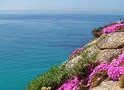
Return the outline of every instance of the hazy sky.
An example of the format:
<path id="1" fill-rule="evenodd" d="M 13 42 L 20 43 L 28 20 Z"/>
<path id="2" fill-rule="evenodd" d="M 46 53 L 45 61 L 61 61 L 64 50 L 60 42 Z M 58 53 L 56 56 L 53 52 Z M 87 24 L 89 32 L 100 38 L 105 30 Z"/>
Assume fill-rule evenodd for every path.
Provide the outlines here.
<path id="1" fill-rule="evenodd" d="M 103 11 L 110 12 L 108 11 L 113 12 L 124 12 L 124 0 L 0 0 L 0 10 L 49 10 L 64 11 Z"/>

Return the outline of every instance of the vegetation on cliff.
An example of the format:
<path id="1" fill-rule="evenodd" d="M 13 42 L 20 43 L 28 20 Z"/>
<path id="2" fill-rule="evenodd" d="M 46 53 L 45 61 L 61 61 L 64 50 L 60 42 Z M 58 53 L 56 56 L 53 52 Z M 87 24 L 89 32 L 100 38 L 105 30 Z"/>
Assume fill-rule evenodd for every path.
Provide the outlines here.
<path id="1" fill-rule="evenodd" d="M 66 69 L 65 66 L 65 64 L 59 65 L 61 66 L 55 66 L 57 65 L 52 66 L 48 71 L 36 77 L 34 80 L 30 81 L 26 89 L 29 90 L 39 90 L 43 87 L 51 87 L 51 90 L 56 90 L 61 85 L 65 82 L 67 82 L 69 79 L 72 83 L 72 81 L 71 81 L 74 76 L 80 77 L 77 79 L 80 80 L 83 78 L 85 78 L 98 63 L 99 62 L 95 62 L 96 57 L 97 53 L 95 53 L 89 57 L 88 55 L 87 57 L 87 53 L 83 53 L 81 50 L 77 55 L 81 55 L 81 56 L 83 60 L 84 61 L 80 60 L 79 60 L 78 64 L 74 66 L 74 67 L 70 69 Z M 83 62 L 80 62 L 81 61 Z"/>
<path id="2" fill-rule="evenodd" d="M 123 21 L 119 21 L 117 22 L 113 22 L 109 24 L 102 27 L 96 28 L 94 29 L 92 33 L 93 33 L 94 37 L 88 44 L 81 48 L 76 49 L 76 50 L 70 54 L 69 59 L 59 66 L 56 66 L 56 65 L 52 67 L 46 72 L 36 77 L 34 80 L 30 81 L 26 89 L 29 90 L 46 90 L 43 88 L 48 87 L 52 90 L 83 90 L 90 89 L 99 85 L 100 83 L 106 81 L 104 80 L 108 80 L 119 81 L 119 85 L 122 89 L 124 86 L 123 87 L 124 79 L 124 34 L 124 23 Z"/>

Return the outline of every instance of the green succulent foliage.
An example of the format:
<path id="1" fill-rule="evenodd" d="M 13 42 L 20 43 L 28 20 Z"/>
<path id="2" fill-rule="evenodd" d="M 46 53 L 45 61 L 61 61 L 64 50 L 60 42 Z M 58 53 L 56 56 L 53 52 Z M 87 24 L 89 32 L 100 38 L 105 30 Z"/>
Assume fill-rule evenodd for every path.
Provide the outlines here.
<path id="1" fill-rule="evenodd" d="M 45 86 L 46 87 L 51 87 L 53 89 L 60 85 L 62 83 L 64 83 L 62 82 L 66 80 L 68 76 L 67 75 L 68 72 L 62 67 L 64 66 L 59 66 L 59 67 L 55 65 L 56 66 L 51 67 L 48 71 L 43 74 L 40 75 L 35 78 L 34 80 L 30 81 L 26 89 L 27 90 L 40 90 L 41 88 Z"/>
<path id="2" fill-rule="evenodd" d="M 124 26 L 122 26 L 121 30 L 124 32 Z"/>
<path id="3" fill-rule="evenodd" d="M 119 86 L 120 88 L 124 88 L 124 75 L 122 75 L 119 80 Z"/>
<path id="4" fill-rule="evenodd" d="M 91 81 L 92 84 L 92 87 L 96 87 L 97 86 L 106 79 L 108 78 L 107 72 L 105 71 L 103 72 L 99 72 L 94 75 L 92 79 L 92 83 Z"/>
<path id="5" fill-rule="evenodd" d="M 88 52 L 86 53 L 87 52 L 83 53 L 85 52 L 80 52 L 80 55 L 82 55 L 82 59 L 81 60 L 77 60 L 79 61 L 77 65 L 76 65 L 72 68 L 68 70 L 64 67 L 66 66 L 62 64 L 63 65 L 57 66 L 55 65 L 52 67 L 46 72 L 36 77 L 36 78 L 29 82 L 27 87 L 26 90 L 41 90 L 42 87 L 51 87 L 52 90 L 54 90 L 64 82 L 68 79 L 72 77 L 73 75 L 78 74 L 80 76 L 84 77 L 86 76 L 86 72 L 88 69 L 88 68 L 84 66 L 84 65 L 90 61 L 91 60 L 95 60 L 96 56 L 96 53 L 92 54 L 94 55 L 88 56 Z"/>
<path id="6" fill-rule="evenodd" d="M 81 78 L 80 79 L 86 76 L 87 76 L 87 72 L 90 71 L 88 67 L 85 65 L 89 63 L 92 64 L 93 67 L 95 67 L 98 63 L 95 62 L 97 54 L 96 52 L 90 56 L 88 56 L 88 52 L 84 52 L 86 53 L 82 52 L 79 54 L 83 57 L 79 60 L 78 59 L 78 64 L 73 67 L 71 71 L 73 74 L 79 74 L 77 75 Z"/>

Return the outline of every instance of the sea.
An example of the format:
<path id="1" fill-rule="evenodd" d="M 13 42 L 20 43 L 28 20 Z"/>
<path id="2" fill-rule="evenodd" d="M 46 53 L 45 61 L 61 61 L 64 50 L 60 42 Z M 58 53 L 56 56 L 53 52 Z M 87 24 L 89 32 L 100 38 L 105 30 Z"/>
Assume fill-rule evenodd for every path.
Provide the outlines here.
<path id="1" fill-rule="evenodd" d="M 41 13 L 35 14 L 36 13 L 27 14 L 29 13 L 23 14 L 2 14 L 1 12 L 0 17 L 0 90 L 25 90 L 26 86 L 27 86 L 28 82 L 37 76 L 46 71 L 52 66 L 56 64 L 57 65 L 61 64 L 62 63 L 66 60 L 67 60 L 70 53 L 76 48 L 84 46 L 93 36 L 92 37 L 92 32 L 93 28 L 99 27 L 109 23 L 113 21 L 117 21 L 121 19 L 124 19 L 124 15 L 116 15 L 92 14 L 75 14 L 77 13 L 69 14 L 53 14 L 55 13 L 49 14 L 45 14 Z"/>

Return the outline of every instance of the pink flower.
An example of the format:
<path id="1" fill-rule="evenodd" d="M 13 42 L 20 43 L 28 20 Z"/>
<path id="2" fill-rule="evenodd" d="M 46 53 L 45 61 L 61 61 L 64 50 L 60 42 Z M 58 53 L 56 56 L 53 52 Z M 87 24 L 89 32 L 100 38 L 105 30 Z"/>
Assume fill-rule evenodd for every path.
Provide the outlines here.
<path id="1" fill-rule="evenodd" d="M 105 62 L 103 62 L 95 68 L 91 74 L 90 73 L 89 78 L 88 85 L 93 85 L 91 84 L 93 76 L 98 72 L 102 72 L 101 73 L 104 71 L 107 71 L 107 75 L 113 80 L 118 80 L 121 75 L 124 74 L 124 48 L 122 48 L 122 54 L 120 55 L 118 55 L 117 59 L 113 59 L 111 63 L 109 64 Z M 99 78 L 98 79 L 99 81 Z"/>
<path id="2" fill-rule="evenodd" d="M 82 50 L 82 48 L 78 48 L 76 49 L 70 54 L 69 58 L 71 58 L 75 56 L 78 52 Z"/>
<path id="3" fill-rule="evenodd" d="M 102 78 L 99 78 L 96 80 L 100 80 Z"/>
<path id="4" fill-rule="evenodd" d="M 110 65 L 106 62 L 104 62 L 102 63 L 96 67 L 93 71 L 89 76 L 88 86 L 90 86 L 92 81 L 93 76 L 98 72 L 102 72 L 101 73 L 108 70 L 109 66 Z"/>
<path id="5" fill-rule="evenodd" d="M 123 24 L 119 21 L 120 22 L 116 21 L 116 23 L 112 24 L 111 24 L 108 26 L 104 26 L 103 30 L 102 28 L 102 33 L 110 33 L 118 31 L 121 31 L 121 27 L 124 26 L 124 24 Z"/>
<path id="6" fill-rule="evenodd" d="M 65 82 L 62 86 L 61 86 L 56 90 L 77 90 L 77 88 L 79 81 L 77 76 L 75 76 L 73 80 L 69 80 Z"/>

